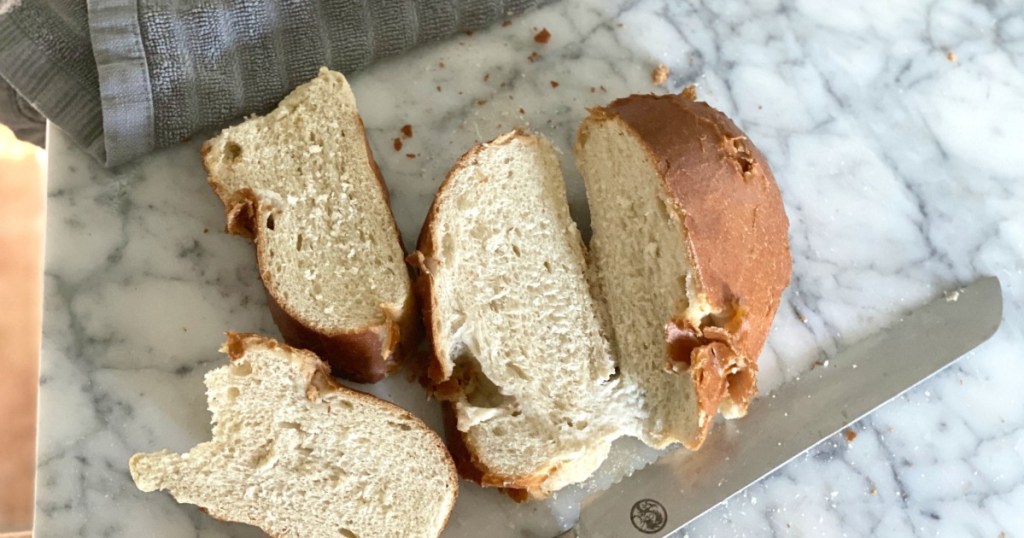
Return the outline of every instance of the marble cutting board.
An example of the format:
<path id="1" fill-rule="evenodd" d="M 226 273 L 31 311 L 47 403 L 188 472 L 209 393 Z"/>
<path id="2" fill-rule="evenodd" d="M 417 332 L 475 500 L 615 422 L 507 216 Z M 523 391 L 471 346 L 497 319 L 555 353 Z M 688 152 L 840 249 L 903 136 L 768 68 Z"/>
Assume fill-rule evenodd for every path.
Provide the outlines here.
<path id="1" fill-rule="evenodd" d="M 698 3 L 665 0 L 609 1 L 563 1 L 487 31 L 457 38 L 379 64 L 351 78 L 378 162 L 391 188 L 393 208 L 407 245 L 411 247 L 434 192 L 457 157 L 470 146 L 522 124 L 550 137 L 561 150 L 574 216 L 586 228 L 585 202 L 569 148 L 585 109 L 634 92 L 675 91 L 696 82 L 699 95 L 734 118 L 768 157 L 779 179 L 792 225 L 794 277 L 761 360 L 761 390 L 770 391 L 944 290 L 986 274 L 999 275 L 1007 294 L 1004 327 L 993 340 L 957 365 L 855 426 L 855 440 L 837 437 L 695 522 L 685 532 L 694 535 L 980 535 L 1024 532 L 1024 423 L 1021 296 L 1024 283 L 1024 149 L 1023 21 L 1012 7 L 955 1 L 890 3 L 777 1 Z M 225 360 L 216 351 L 226 329 L 278 334 L 267 313 L 251 247 L 242 239 L 223 234 L 223 213 L 198 163 L 198 140 L 115 170 L 103 170 L 53 129 L 49 144 L 50 165 L 36 526 L 36 536 L 261 536 L 256 529 L 218 522 L 161 494 L 142 494 L 132 486 L 126 463 L 132 452 L 165 448 L 182 451 L 210 436 L 201 375 Z M 446 536 L 548 536 L 571 521 L 582 491 L 574 487 L 547 503 L 516 504 L 465 482 Z M 416 386 L 399 377 L 367 389 L 415 411 L 438 428 L 437 410 Z M 605 470 L 599 481 L 614 479 L 655 454 L 633 447 Z M 654 87 L 649 73 L 660 62 L 672 69 L 667 87 Z M 499 511 L 518 523 L 501 529 L 487 523 Z M 397 152 L 392 143 L 406 123 L 414 133 Z M 551 31 L 549 44 L 532 38 L 543 27 Z"/>

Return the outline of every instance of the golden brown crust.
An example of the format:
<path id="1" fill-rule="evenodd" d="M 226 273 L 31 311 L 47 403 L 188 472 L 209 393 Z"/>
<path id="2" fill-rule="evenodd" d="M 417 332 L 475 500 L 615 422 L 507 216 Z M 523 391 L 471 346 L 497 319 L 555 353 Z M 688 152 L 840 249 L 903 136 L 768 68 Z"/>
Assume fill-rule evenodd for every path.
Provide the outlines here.
<path id="1" fill-rule="evenodd" d="M 208 182 L 225 206 L 226 232 L 251 239 L 256 247 L 257 259 L 271 314 L 285 341 L 295 346 L 310 349 L 329 363 L 335 375 L 360 383 L 375 383 L 397 370 L 401 363 L 414 352 L 422 336 L 422 331 L 413 293 L 407 295 L 404 305 L 394 305 L 389 308 L 382 306 L 383 323 L 354 330 L 325 331 L 318 329 L 297 315 L 267 278 L 268 267 L 265 261 L 265 242 L 261 240 L 260 227 L 255 222 L 260 209 L 261 198 L 251 189 L 245 188 L 235 191 L 226 189 L 213 171 L 213 164 L 210 160 L 211 140 L 204 143 L 200 151 L 203 164 L 208 174 Z M 402 245 L 394 217 L 390 210 L 390 196 L 367 139 L 361 117 L 356 115 L 358 134 L 363 140 L 369 165 L 378 181 L 382 198 L 389 208 L 389 217 L 396 234 L 396 241 Z"/>
<path id="2" fill-rule="evenodd" d="M 685 231 L 691 268 L 700 299 L 708 304 L 712 314 L 696 322 L 681 311 L 674 320 L 666 320 L 667 362 L 676 370 L 690 370 L 699 399 L 701 433 L 690 444 L 699 446 L 719 408 L 733 416 L 742 416 L 756 391 L 756 362 L 790 276 L 791 264 L 787 235 L 788 223 L 780 192 L 765 157 L 730 119 L 705 103 L 694 101 L 691 95 L 636 95 L 614 101 L 608 107 L 592 111 L 590 121 L 620 121 L 647 146 L 648 156 L 662 178 L 667 199 L 672 201 Z"/>

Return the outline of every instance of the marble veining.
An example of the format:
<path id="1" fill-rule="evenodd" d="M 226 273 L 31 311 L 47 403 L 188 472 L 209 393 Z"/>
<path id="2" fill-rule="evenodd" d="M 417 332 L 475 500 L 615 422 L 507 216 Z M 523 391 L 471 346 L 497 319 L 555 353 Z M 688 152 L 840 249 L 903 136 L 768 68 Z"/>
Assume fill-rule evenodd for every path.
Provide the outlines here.
<path id="1" fill-rule="evenodd" d="M 549 136 L 561 151 L 575 217 L 586 228 L 585 202 L 570 146 L 585 109 L 631 93 L 676 91 L 696 83 L 699 95 L 734 118 L 768 157 L 777 175 L 791 222 L 794 275 L 761 360 L 761 391 L 783 390 L 803 372 L 946 290 L 988 274 L 1001 278 L 1006 298 L 1004 325 L 993 339 L 951 368 L 856 424 L 853 435 L 839 435 L 689 525 L 680 536 L 1024 536 L 1024 315 L 1024 181 L 1024 10 L 1017 1 L 915 0 L 896 2 L 585 0 L 559 2 L 484 32 L 461 36 L 376 65 L 351 77 L 374 152 L 390 187 L 395 213 L 408 247 L 412 245 L 434 192 L 458 156 L 472 145 L 522 125 Z M 205 182 L 195 141 L 114 170 L 103 170 L 55 129 L 51 134 L 36 527 L 36 537 L 263 536 L 257 529 L 219 522 L 162 494 L 141 494 L 132 485 L 126 463 L 132 452 L 165 448 L 182 451 L 210 436 L 201 375 L 224 360 L 216 351 L 226 329 L 278 334 L 266 311 L 250 245 L 223 232 L 223 210 Z M 569 491 L 549 503 L 515 504 L 465 482 L 446 536 L 548 536 L 572 517 L 578 499 Z M 437 410 L 407 379 L 395 378 L 368 389 L 408 407 L 438 428 Z M 650 71 L 660 63 L 672 71 L 665 87 L 653 86 Z M 517 526 L 496 529 L 486 523 L 494 512 L 504 512 Z M 393 148 L 404 124 L 412 125 L 414 135 Z M 552 33 L 547 45 L 533 41 L 541 27 Z"/>

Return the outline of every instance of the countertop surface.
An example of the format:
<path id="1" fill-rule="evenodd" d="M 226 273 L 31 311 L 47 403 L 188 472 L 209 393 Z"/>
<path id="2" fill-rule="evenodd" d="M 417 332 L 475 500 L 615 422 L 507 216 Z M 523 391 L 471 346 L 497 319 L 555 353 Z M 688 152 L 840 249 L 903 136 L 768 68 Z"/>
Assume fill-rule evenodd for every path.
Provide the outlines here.
<path id="1" fill-rule="evenodd" d="M 463 35 L 385 62 L 350 77 L 376 158 L 392 191 L 393 207 L 407 245 L 411 247 L 431 198 L 452 164 L 470 146 L 522 125 L 544 134 L 560 148 L 575 215 L 585 224 L 584 199 L 570 149 L 576 128 L 588 108 L 634 92 L 676 92 L 694 83 L 699 96 L 733 117 L 768 158 L 780 183 L 791 224 L 793 276 L 760 362 L 762 393 L 776 389 L 914 307 L 985 274 L 1001 278 L 1005 296 L 1004 324 L 994 338 L 950 368 L 690 524 L 680 536 L 1024 536 L 1024 316 L 1024 63 L 1024 11 L 1015 2 L 919 1 L 892 2 L 734 1 L 727 2 L 566 0 L 474 35 Z M 126 465 L 131 453 L 165 448 L 182 451 L 210 437 L 202 375 L 226 360 L 216 352 L 226 330 L 279 334 L 268 316 L 250 244 L 224 232 L 222 207 L 207 185 L 198 157 L 199 139 L 112 171 L 101 168 L 55 129 L 50 132 L 45 289 L 36 516 L 36 537 L 260 536 L 254 529 L 214 520 L 162 493 L 142 494 L 133 485 Z M 490 510 L 518 511 L 538 529 L 556 528 L 572 518 L 573 502 L 519 505 L 465 483 L 447 536 L 542 536 L 479 526 L 473 518 Z M 395 378 L 371 390 L 411 408 L 437 427 L 436 410 L 408 380 Z M 653 85 L 650 73 L 660 63 L 671 70 L 665 87 Z M 407 123 L 414 131 L 396 151 L 393 143 Z M 533 38 L 544 27 L 552 34 L 546 45 Z"/>

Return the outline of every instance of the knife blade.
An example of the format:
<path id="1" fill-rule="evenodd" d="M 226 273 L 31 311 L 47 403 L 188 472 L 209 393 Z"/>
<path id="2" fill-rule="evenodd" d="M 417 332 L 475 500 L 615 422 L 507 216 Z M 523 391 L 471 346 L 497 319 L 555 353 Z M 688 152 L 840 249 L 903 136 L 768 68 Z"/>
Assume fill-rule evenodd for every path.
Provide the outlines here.
<path id="1" fill-rule="evenodd" d="M 668 536 L 702 514 L 740 492 L 778 468 L 949 365 L 994 334 L 1002 319 L 1002 293 L 996 277 L 984 277 L 964 288 L 947 294 L 905 316 L 893 325 L 840 352 L 829 367 L 819 367 L 801 375 L 799 381 L 786 384 L 774 393 L 754 400 L 745 418 L 717 424 L 699 452 L 676 450 L 610 488 L 584 499 L 578 524 L 557 538 L 641 538 Z"/>

